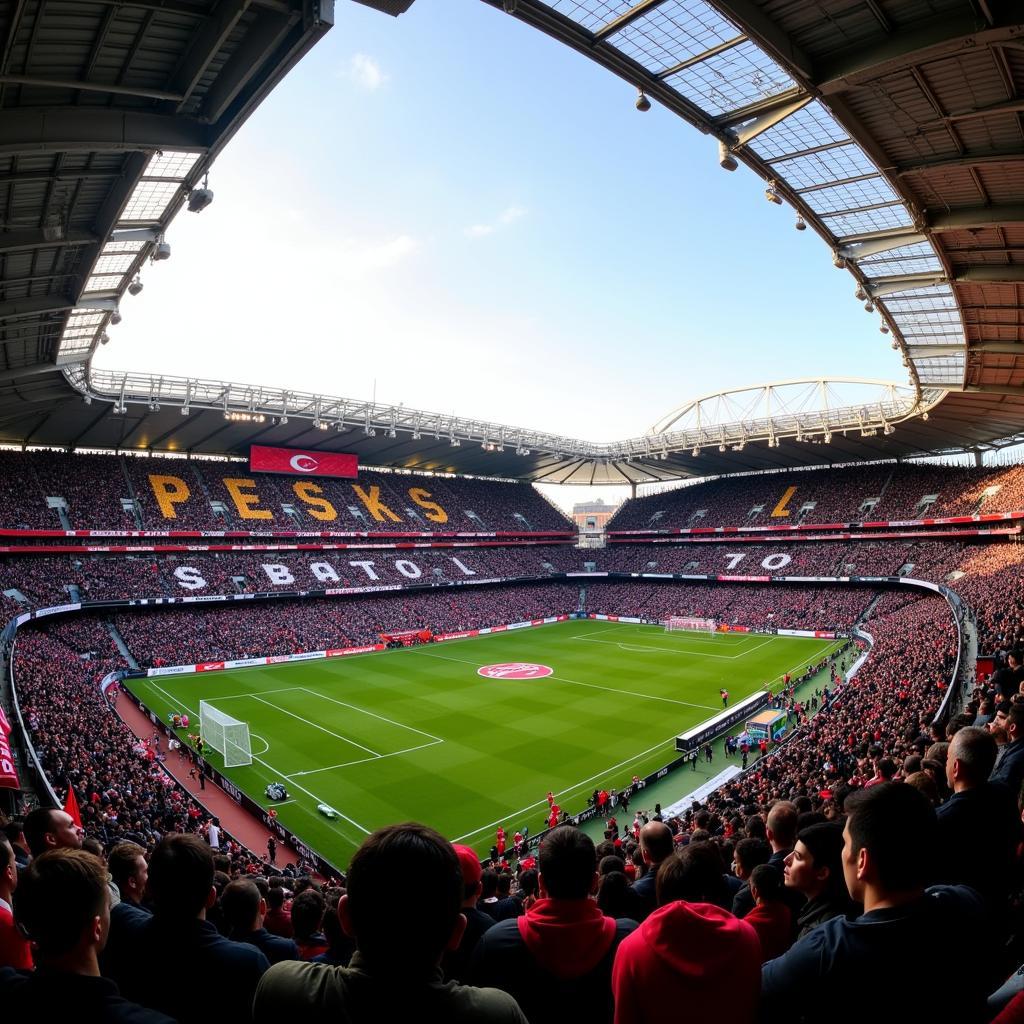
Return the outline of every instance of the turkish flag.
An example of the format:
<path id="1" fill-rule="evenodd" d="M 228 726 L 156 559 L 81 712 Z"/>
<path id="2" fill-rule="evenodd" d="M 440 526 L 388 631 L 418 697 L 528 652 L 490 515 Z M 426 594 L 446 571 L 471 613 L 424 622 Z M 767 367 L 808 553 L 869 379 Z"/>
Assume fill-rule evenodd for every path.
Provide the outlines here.
<path id="1" fill-rule="evenodd" d="M 358 458 L 355 454 L 323 452 L 253 445 L 250 448 L 250 471 L 305 476 L 333 477 L 355 479 L 358 475 Z"/>
<path id="2" fill-rule="evenodd" d="M 76 826 L 81 827 L 82 825 L 78 802 L 73 789 L 69 783 L 66 800 L 63 809 L 71 818 Z"/>

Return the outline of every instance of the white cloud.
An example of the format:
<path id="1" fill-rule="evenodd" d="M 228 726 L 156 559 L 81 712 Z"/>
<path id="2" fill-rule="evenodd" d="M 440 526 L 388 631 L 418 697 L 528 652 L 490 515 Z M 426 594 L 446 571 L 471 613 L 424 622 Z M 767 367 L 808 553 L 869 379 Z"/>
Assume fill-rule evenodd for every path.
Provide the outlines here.
<path id="1" fill-rule="evenodd" d="M 377 61 L 365 54 L 358 53 L 352 56 L 340 76 L 348 79 L 361 88 L 367 91 L 376 91 L 389 81 L 389 77 L 381 68 Z"/>
<path id="2" fill-rule="evenodd" d="M 526 215 L 526 209 L 520 206 L 514 205 L 506 208 L 499 213 L 493 223 L 480 223 L 472 225 L 464 229 L 464 234 L 471 238 L 479 238 L 488 236 L 514 223 Z"/>

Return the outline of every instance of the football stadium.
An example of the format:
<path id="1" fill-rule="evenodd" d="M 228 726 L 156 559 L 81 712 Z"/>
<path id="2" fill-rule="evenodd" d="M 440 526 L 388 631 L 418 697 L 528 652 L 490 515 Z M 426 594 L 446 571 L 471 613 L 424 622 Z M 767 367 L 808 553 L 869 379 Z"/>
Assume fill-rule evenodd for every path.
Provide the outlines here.
<path id="1" fill-rule="evenodd" d="M 644 1024 L 715 1013 L 731 1023 L 1024 1022 L 1024 8 L 1007 0 L 347 0 L 6 0 L 0 11 L 0 1008 L 14 1020 L 61 999 L 88 1021 L 380 1021 L 404 1017 L 546 1024 L 573 1010 L 585 1024 Z"/>

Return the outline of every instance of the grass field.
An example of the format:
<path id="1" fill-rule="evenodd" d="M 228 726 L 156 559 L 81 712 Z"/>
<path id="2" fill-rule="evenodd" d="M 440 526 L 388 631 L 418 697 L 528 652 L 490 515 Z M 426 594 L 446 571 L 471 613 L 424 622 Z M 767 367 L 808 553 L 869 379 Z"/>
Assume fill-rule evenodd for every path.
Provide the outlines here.
<path id="1" fill-rule="evenodd" d="M 233 670 L 220 673 L 125 681 L 156 714 L 187 710 L 197 723 L 200 699 L 250 724 L 254 764 L 226 773 L 244 790 L 266 806 L 263 790 L 269 781 L 284 781 L 293 800 L 278 806 L 281 821 L 329 860 L 343 868 L 366 833 L 389 822 L 423 820 L 451 838 L 487 851 L 499 822 L 511 833 L 527 824 L 532 834 L 543 828 L 549 788 L 570 813 L 582 810 L 595 786 L 620 788 L 667 763 L 674 755 L 674 736 L 721 712 L 720 687 L 728 688 L 732 703 L 827 654 L 840 644 L 825 640 L 740 634 L 666 633 L 661 627 L 581 620 L 429 646 L 337 659 Z M 484 678 L 477 668 L 514 660 L 550 666 L 554 674 L 535 679 Z M 320 801 L 334 807 L 343 817 L 330 821 L 315 810 Z M 680 774 L 680 796 L 689 782 Z"/>

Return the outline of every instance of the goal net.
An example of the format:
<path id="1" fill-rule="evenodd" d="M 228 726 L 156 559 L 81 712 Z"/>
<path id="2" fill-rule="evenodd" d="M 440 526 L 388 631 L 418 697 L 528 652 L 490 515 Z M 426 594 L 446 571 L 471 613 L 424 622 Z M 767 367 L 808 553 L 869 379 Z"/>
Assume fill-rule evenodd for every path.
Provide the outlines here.
<path id="1" fill-rule="evenodd" d="M 215 708 L 205 701 L 200 701 L 200 733 L 205 743 L 222 754 L 225 768 L 252 764 L 251 744 L 248 723 L 238 720 Z"/>
<path id="2" fill-rule="evenodd" d="M 716 630 L 716 623 L 714 619 L 682 616 L 670 616 L 666 622 L 666 631 L 698 631 L 713 634 Z"/>

